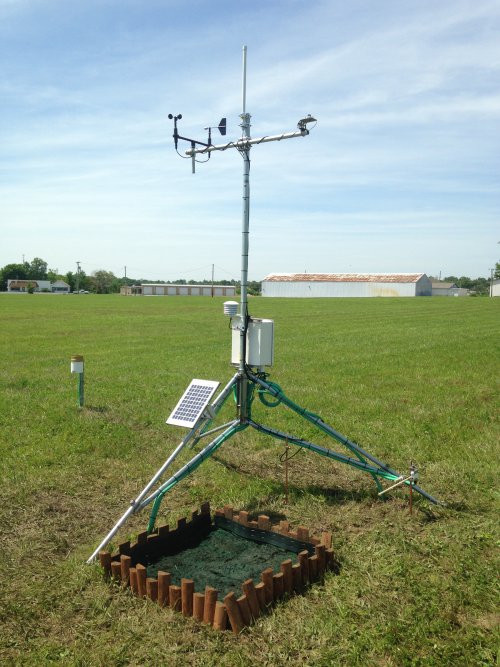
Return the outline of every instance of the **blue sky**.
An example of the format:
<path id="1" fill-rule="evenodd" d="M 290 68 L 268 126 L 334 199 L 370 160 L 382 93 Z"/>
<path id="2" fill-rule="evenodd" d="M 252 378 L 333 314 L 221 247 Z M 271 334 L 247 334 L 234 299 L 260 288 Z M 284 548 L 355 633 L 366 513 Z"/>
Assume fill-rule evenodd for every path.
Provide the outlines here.
<path id="1" fill-rule="evenodd" d="M 174 153 L 169 113 L 182 113 L 180 133 L 204 140 L 203 128 L 227 116 L 229 139 L 240 137 L 242 44 L 248 45 L 247 110 L 252 116 L 252 137 L 294 130 L 298 119 L 311 112 L 319 121 L 311 136 L 252 148 L 249 279 L 260 280 L 270 272 L 422 272 L 435 275 L 487 276 L 500 255 L 500 1 L 480 0 L 363 0 L 337 1 L 256 0 L 252 3 L 197 0 L 0 0 L 0 265 L 40 256 L 61 273 L 75 269 L 78 260 L 87 274 L 102 268 L 121 275 L 165 280 L 210 278 L 213 263 L 217 279 L 240 278 L 242 187 L 242 159 L 235 150 L 216 154 L 192 176 L 189 163 Z"/>

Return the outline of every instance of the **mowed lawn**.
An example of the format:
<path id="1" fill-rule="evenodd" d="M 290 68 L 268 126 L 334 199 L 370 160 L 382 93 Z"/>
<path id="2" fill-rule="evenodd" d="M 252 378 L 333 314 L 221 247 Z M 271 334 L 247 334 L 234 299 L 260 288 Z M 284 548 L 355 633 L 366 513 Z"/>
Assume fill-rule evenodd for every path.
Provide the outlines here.
<path id="1" fill-rule="evenodd" d="M 409 514 L 408 490 L 398 490 L 382 501 L 370 476 L 302 450 L 290 462 L 289 504 L 284 503 L 283 444 L 247 430 L 227 443 L 208 461 L 164 498 L 159 522 L 172 524 L 207 499 L 214 508 L 225 504 L 332 533 L 341 571 L 307 593 L 285 602 L 238 637 L 206 628 L 107 583 L 96 566 L 85 565 L 85 560 L 184 435 L 184 429 L 165 425 L 166 418 L 193 377 L 227 382 L 234 371 L 230 365 L 230 334 L 220 298 L 20 295 L 0 295 L 0 446 L 1 450 L 0 557 L 0 662 L 15 665 L 364 665 L 496 665 L 498 638 L 498 536 L 500 299 L 474 298 L 340 299 L 251 299 L 251 314 L 276 320 L 275 362 L 270 379 L 279 383 L 291 399 L 322 416 L 328 423 L 403 474 L 413 460 L 419 468 L 421 487 L 447 504 L 437 507 L 415 495 L 413 516 Z M 283 407 L 268 409 L 255 402 L 254 417 L 264 423 L 326 445 L 328 440 Z M 85 408 L 78 410 L 76 377 L 70 375 L 70 356 L 77 353 L 86 356 Z M 148 512 L 133 517 L 117 536 L 117 544 L 147 528 Z"/>

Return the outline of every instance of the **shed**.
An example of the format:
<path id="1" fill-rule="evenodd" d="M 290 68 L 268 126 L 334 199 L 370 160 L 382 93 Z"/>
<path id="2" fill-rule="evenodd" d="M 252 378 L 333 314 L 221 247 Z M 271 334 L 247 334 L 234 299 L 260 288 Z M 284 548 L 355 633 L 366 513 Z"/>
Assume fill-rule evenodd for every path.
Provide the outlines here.
<path id="1" fill-rule="evenodd" d="M 431 282 L 424 273 L 383 273 L 378 274 L 344 273 L 335 274 L 319 273 L 308 274 L 288 273 L 275 273 L 267 276 L 262 282 L 262 296 L 273 297 L 398 297 L 423 296 L 430 296 L 432 291 Z"/>
<path id="2" fill-rule="evenodd" d="M 432 296 L 469 296 L 469 290 L 465 288 L 458 287 L 455 283 L 442 281 L 432 281 Z"/>
<path id="3" fill-rule="evenodd" d="M 54 293 L 69 293 L 71 290 L 70 285 L 63 280 L 57 280 L 51 284 L 51 291 Z"/>

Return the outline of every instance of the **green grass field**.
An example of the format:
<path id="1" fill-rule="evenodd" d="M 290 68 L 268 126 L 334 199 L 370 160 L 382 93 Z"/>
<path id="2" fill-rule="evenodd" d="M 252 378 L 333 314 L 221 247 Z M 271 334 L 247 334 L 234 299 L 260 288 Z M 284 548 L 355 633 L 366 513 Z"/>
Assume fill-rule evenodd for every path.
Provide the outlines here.
<path id="1" fill-rule="evenodd" d="M 84 561 L 180 440 L 185 430 L 165 425 L 165 420 L 192 377 L 226 381 L 232 376 L 228 322 L 222 315 L 222 299 L 100 296 L 0 295 L 0 445 L 1 449 L 0 558 L 0 661 L 16 665 L 313 665 L 497 665 L 498 627 L 498 557 L 499 349 L 500 299 L 476 298 L 251 300 L 251 314 L 276 320 L 275 364 L 271 377 L 296 401 L 402 473 L 413 459 L 419 467 L 421 487 L 448 504 L 438 508 L 417 497 L 410 517 L 407 491 L 398 490 L 386 501 L 379 500 L 371 477 L 303 450 L 290 461 L 290 503 L 284 504 L 283 444 L 246 430 L 165 497 L 159 521 L 172 523 L 207 499 L 215 507 L 226 504 L 332 532 L 342 573 L 283 604 L 238 637 L 208 630 L 105 583 L 97 566 L 85 566 Z M 258 406 L 254 415 L 265 423 L 326 444 L 325 439 L 284 408 L 268 409 Z M 83 353 L 86 361 L 86 408 L 78 410 L 76 377 L 70 375 L 70 356 Z M 132 518 L 118 536 L 118 542 L 146 529 L 148 512 Z"/>

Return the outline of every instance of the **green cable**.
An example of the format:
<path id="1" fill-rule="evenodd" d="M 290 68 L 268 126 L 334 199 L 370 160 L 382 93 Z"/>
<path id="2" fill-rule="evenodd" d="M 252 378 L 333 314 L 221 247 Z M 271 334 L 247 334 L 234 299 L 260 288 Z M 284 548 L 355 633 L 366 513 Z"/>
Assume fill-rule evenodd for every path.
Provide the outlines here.
<path id="1" fill-rule="evenodd" d="M 259 399 L 262 403 L 268 407 L 273 408 L 277 407 L 281 403 L 283 399 L 280 395 L 274 397 L 275 400 L 270 400 L 266 395 L 274 396 L 268 390 L 260 386 L 257 391 Z M 275 389 L 278 394 L 284 395 L 282 389 L 279 384 L 266 380 L 267 384 L 272 388 Z"/>
<path id="2" fill-rule="evenodd" d="M 268 407 L 274 408 L 281 404 L 286 398 L 286 403 L 296 411 L 305 416 L 321 420 L 321 417 L 317 414 L 307 410 L 295 403 L 285 395 L 281 387 L 278 383 L 272 382 L 266 379 L 266 383 L 279 394 L 277 395 L 271 394 L 266 388 L 260 387 L 257 391 L 261 402 Z M 269 400 L 266 395 L 274 396 L 275 401 Z"/>

